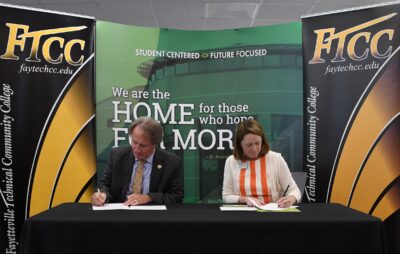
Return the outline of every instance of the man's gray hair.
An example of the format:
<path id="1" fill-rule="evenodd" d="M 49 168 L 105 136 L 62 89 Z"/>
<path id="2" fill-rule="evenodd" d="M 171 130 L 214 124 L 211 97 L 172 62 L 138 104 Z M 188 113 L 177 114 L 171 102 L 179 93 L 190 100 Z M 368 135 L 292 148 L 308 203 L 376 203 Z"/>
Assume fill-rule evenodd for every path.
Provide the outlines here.
<path id="1" fill-rule="evenodd" d="M 140 117 L 133 122 L 129 129 L 131 135 L 134 129 L 139 126 L 143 131 L 147 133 L 149 137 L 152 144 L 157 145 L 161 143 L 162 142 L 163 134 L 163 130 L 159 122 L 149 117 Z"/>

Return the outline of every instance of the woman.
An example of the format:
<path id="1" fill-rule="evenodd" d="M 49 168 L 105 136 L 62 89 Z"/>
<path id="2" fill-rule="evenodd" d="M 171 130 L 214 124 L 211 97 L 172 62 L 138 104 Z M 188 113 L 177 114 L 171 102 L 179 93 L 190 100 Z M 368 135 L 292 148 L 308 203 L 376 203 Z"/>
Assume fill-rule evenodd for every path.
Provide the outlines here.
<path id="1" fill-rule="evenodd" d="M 223 201 L 226 203 L 245 203 L 250 206 L 254 206 L 250 199 L 261 205 L 271 202 L 276 202 L 279 207 L 289 207 L 300 201 L 301 195 L 300 191 L 295 182 L 283 157 L 278 153 L 270 151 L 262 126 L 255 119 L 250 119 L 242 122 L 237 125 L 233 154 L 227 158 L 224 171 L 223 190 Z"/>

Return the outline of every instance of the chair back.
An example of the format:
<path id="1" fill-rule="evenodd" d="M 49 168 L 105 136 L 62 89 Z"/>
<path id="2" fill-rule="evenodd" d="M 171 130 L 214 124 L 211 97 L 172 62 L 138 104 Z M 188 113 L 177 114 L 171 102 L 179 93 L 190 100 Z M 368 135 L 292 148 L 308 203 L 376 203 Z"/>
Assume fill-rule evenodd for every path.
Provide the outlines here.
<path id="1" fill-rule="evenodd" d="M 296 171 L 298 172 L 291 172 L 292 176 L 298 187 L 301 193 L 302 198 L 305 188 L 307 177 L 307 172 L 302 172 Z"/>

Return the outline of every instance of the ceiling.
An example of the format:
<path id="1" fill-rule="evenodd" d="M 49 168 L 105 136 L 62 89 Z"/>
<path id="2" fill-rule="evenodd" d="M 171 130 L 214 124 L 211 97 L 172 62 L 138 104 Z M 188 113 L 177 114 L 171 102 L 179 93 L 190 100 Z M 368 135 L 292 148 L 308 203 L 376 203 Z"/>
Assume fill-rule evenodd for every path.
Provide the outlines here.
<path id="1" fill-rule="evenodd" d="M 138 26 L 157 27 L 194 30 L 210 30 L 260 26 L 283 23 L 301 20 L 301 16 L 311 14 L 388 2 L 388 0 L 0 0 L 3 3 L 71 13 L 94 17 L 99 20 Z"/>

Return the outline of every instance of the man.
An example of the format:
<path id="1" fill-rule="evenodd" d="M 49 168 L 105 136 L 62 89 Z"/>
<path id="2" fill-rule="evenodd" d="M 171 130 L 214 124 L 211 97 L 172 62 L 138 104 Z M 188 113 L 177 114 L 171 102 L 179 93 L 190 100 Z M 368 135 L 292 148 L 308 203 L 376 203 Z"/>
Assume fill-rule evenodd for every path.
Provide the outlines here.
<path id="1" fill-rule="evenodd" d="M 105 167 L 103 180 L 101 180 L 97 191 L 91 197 L 93 205 L 101 206 L 105 203 L 123 203 L 126 205 L 139 205 L 146 204 L 151 202 L 165 204 L 182 202 L 183 196 L 183 172 L 181 159 L 175 155 L 166 151 L 160 149 L 157 145 L 162 141 L 163 133 L 161 125 L 153 119 L 148 117 L 140 117 L 130 126 L 131 140 L 131 146 L 113 148 Z"/>

